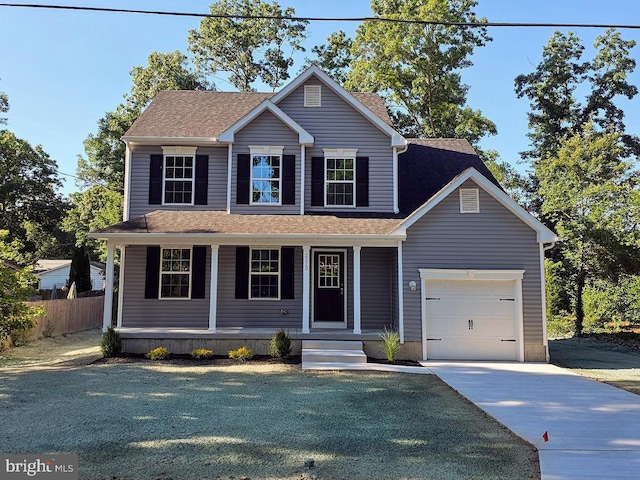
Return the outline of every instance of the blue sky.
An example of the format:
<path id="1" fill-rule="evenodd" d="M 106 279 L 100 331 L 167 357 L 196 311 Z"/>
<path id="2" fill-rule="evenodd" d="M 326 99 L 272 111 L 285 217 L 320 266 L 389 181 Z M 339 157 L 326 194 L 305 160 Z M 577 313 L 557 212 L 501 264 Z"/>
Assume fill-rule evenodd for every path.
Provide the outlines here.
<path id="1" fill-rule="evenodd" d="M 57 161 L 61 172 L 75 174 L 78 154 L 83 154 L 83 141 L 89 132 L 95 132 L 98 121 L 106 111 L 114 109 L 130 87 L 130 71 L 133 66 L 145 64 L 151 51 L 187 51 L 187 31 L 199 26 L 199 19 L 127 14 L 61 11 L 0 7 L 0 49 L 2 56 L 0 71 L 0 89 L 9 95 L 10 107 L 8 128 L 33 144 L 40 144 Z M 515 97 L 513 80 L 518 74 L 530 72 L 539 61 L 542 49 L 553 32 L 551 28 L 492 28 L 488 31 L 494 42 L 476 51 L 473 58 L 474 66 L 463 72 L 463 79 L 470 87 L 467 105 L 480 110 L 498 125 L 498 135 L 485 140 L 482 147 L 497 149 L 503 160 L 518 166 L 519 152 L 527 148 L 527 119 L 528 101 Z M 499 0 L 479 0 L 477 14 L 495 22 L 640 23 L 640 3 L 636 0 L 541 0 L 533 1 Z M 199 0 L 61 0 L 57 1 L 22 2 L 198 12 L 206 13 L 211 2 Z M 366 16 L 370 14 L 369 0 L 281 0 L 279 4 L 293 6 L 299 16 Z M 341 22 L 311 22 L 307 49 L 323 42 L 329 33 L 342 29 L 352 34 L 358 24 Z M 625 104 L 628 128 L 637 134 L 640 120 L 639 98 Z M 602 29 L 575 30 L 586 46 L 590 46 Z M 640 30 L 623 30 L 623 38 L 640 41 Z M 74 179 L 66 177 L 64 194 L 77 190 Z M 640 86 L 640 69 L 630 80 Z M 218 89 L 229 89 L 223 82 L 217 81 Z M 639 46 L 634 49 L 634 57 L 639 58 Z M 585 54 L 589 59 L 592 52 L 590 47 Z"/>

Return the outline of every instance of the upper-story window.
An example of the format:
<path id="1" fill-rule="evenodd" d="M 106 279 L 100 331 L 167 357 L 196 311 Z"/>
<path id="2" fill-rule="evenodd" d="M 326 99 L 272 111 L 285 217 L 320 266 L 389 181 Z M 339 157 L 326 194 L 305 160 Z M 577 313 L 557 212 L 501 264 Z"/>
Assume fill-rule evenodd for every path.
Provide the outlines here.
<path id="1" fill-rule="evenodd" d="M 325 163 L 325 206 L 344 206 L 353 207 L 357 204 L 355 202 L 356 190 L 356 155 L 357 149 L 324 149 Z"/>
<path id="2" fill-rule="evenodd" d="M 163 166 L 163 204 L 172 205 L 170 204 L 194 205 L 195 173 L 195 157 L 196 147 L 163 147 L 163 153 L 164 157 Z"/>
<path id="3" fill-rule="evenodd" d="M 251 177 L 250 181 L 251 189 L 251 204 L 256 205 L 262 204 L 269 205 L 279 205 L 282 203 L 281 196 L 282 174 L 282 162 L 283 146 L 250 146 L 251 167 L 250 172 Z"/>

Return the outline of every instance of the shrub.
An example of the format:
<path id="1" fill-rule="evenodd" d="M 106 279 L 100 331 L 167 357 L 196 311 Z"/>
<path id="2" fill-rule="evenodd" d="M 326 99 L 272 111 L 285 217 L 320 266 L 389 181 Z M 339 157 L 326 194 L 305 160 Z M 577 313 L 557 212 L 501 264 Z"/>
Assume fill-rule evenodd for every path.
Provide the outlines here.
<path id="1" fill-rule="evenodd" d="M 229 358 L 240 361 L 250 360 L 254 355 L 253 351 L 244 346 L 237 349 L 228 352 Z"/>
<path id="2" fill-rule="evenodd" d="M 380 338 L 383 340 L 383 348 L 386 355 L 388 361 L 393 362 L 395 359 L 395 357 L 400 348 L 400 336 L 398 332 L 393 329 L 388 329 L 385 325 L 384 331 L 379 333 Z"/>
<path id="3" fill-rule="evenodd" d="M 158 347 L 154 349 L 153 349 L 144 356 L 147 358 L 153 360 L 162 360 L 166 359 L 169 355 L 170 353 L 168 349 L 164 347 Z"/>
<path id="4" fill-rule="evenodd" d="M 100 343 L 101 350 L 104 357 L 111 357 L 120 353 L 122 349 L 122 342 L 121 338 L 119 334 L 114 328 L 110 326 L 107 331 L 103 333 Z"/>
<path id="5" fill-rule="evenodd" d="M 547 338 L 551 339 L 570 338 L 574 336 L 576 323 L 576 316 L 567 312 L 562 312 L 557 315 L 551 315 L 547 320 Z"/>
<path id="6" fill-rule="evenodd" d="M 199 349 L 195 349 L 191 351 L 191 356 L 196 359 L 208 359 L 213 357 L 213 351 L 208 349 L 200 348 Z"/>
<path id="7" fill-rule="evenodd" d="M 270 345 L 270 355 L 275 358 L 280 358 L 288 356 L 291 352 L 291 338 L 283 329 L 279 329 L 276 333 L 271 340 Z"/>

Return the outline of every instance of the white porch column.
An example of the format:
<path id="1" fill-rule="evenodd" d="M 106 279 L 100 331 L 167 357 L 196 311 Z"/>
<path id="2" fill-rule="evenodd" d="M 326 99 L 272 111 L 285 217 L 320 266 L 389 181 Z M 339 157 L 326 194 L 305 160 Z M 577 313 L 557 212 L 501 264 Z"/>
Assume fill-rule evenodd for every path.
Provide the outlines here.
<path id="1" fill-rule="evenodd" d="M 116 327 L 122 327 L 123 307 L 124 284 L 125 252 L 126 246 L 120 246 L 120 252 L 119 275 L 118 300 L 117 305 L 117 320 Z"/>
<path id="2" fill-rule="evenodd" d="M 115 245 L 109 241 L 107 244 L 107 256 L 105 280 L 106 283 L 105 288 L 105 295 L 103 317 L 103 331 L 106 331 L 111 324 L 113 304 L 113 293 L 114 271 L 114 257 Z"/>
<path id="3" fill-rule="evenodd" d="M 219 249 L 219 245 L 211 245 L 211 254 L 210 277 L 210 294 L 209 317 L 209 331 L 216 332 L 217 312 L 218 269 Z"/>
<path id="4" fill-rule="evenodd" d="M 302 315 L 302 333 L 310 333 L 310 245 L 303 245 L 303 285 L 302 300 L 303 304 Z"/>
<path id="5" fill-rule="evenodd" d="M 361 277 L 361 264 L 360 260 L 361 246 L 353 246 L 354 283 L 353 287 L 354 303 L 354 323 L 353 334 L 361 334 L 361 291 L 360 287 Z"/>
<path id="6" fill-rule="evenodd" d="M 398 241 L 397 254 L 397 270 L 398 292 L 398 328 L 400 339 L 400 343 L 404 345 L 404 301 L 403 297 L 404 293 L 403 276 L 403 260 L 402 241 Z M 422 283 L 420 286 L 420 291 L 422 291 Z"/>

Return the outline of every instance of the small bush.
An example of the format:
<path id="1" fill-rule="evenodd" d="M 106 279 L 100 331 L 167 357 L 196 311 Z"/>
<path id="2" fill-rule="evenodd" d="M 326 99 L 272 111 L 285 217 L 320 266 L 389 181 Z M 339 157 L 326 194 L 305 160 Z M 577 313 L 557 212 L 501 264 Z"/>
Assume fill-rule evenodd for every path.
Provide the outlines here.
<path id="1" fill-rule="evenodd" d="M 213 357 L 213 351 L 208 349 L 200 348 L 199 349 L 195 349 L 191 351 L 191 356 L 196 359 L 208 359 Z"/>
<path id="2" fill-rule="evenodd" d="M 169 350 L 167 348 L 163 347 L 157 347 L 146 354 L 145 357 L 152 360 L 163 360 L 167 358 L 170 354 Z"/>
<path id="3" fill-rule="evenodd" d="M 111 357 L 120 353 L 122 349 L 122 342 L 121 338 L 119 334 L 114 328 L 110 326 L 107 331 L 103 333 L 100 343 L 101 350 L 104 357 Z"/>
<path id="4" fill-rule="evenodd" d="M 254 355 L 253 351 L 244 346 L 237 349 L 228 352 L 229 358 L 240 361 L 250 360 Z"/>
<path id="5" fill-rule="evenodd" d="M 271 340 L 270 345 L 270 355 L 275 358 L 280 358 L 288 356 L 291 352 L 291 337 L 286 333 L 284 329 L 279 329 L 276 333 Z"/>
<path id="6" fill-rule="evenodd" d="M 400 336 L 398 332 L 392 329 L 388 329 L 385 325 L 384 331 L 379 333 L 380 338 L 383 340 L 383 348 L 386 355 L 388 361 L 393 362 L 395 359 L 395 357 L 400 348 Z"/>
<path id="7" fill-rule="evenodd" d="M 547 339 L 553 339 L 570 338 L 574 336 L 576 323 L 576 316 L 567 312 L 563 312 L 560 314 L 550 316 L 547 320 Z"/>

